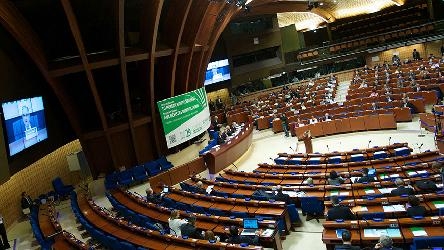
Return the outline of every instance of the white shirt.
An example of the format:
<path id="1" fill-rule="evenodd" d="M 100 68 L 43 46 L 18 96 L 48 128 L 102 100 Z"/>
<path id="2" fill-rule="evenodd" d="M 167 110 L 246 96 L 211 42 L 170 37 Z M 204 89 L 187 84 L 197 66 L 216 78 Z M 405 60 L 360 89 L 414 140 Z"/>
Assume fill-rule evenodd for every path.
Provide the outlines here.
<path id="1" fill-rule="evenodd" d="M 169 217 L 168 221 L 170 230 L 170 234 L 178 236 L 181 236 L 181 231 L 180 226 L 186 223 L 187 223 L 187 221 L 182 219 L 172 219 L 172 221 Z"/>

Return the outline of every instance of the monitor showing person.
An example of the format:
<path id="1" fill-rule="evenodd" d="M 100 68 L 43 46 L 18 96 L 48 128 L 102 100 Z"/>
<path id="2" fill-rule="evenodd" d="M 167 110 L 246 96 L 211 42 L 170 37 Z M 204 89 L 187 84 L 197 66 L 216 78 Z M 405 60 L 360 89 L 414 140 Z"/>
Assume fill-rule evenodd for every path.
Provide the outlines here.
<path id="1" fill-rule="evenodd" d="M 7 102 L 2 104 L 3 113 L 8 141 L 9 150 L 10 156 L 14 155 L 19 152 L 43 140 L 47 139 L 47 134 L 44 111 L 43 101 L 42 97 L 31 98 L 23 99 L 11 102 Z"/>
<path id="2" fill-rule="evenodd" d="M 13 123 L 14 135 L 15 140 L 18 140 L 24 138 L 28 140 L 36 136 L 37 136 L 38 118 L 35 114 L 31 115 L 28 107 L 26 106 L 22 106 L 21 115 L 21 119 L 18 120 Z"/>

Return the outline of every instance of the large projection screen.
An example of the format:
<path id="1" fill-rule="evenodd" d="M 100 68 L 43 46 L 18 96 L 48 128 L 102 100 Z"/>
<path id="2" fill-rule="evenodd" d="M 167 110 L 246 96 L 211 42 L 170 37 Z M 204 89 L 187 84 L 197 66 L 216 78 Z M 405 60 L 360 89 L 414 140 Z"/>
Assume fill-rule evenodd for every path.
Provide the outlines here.
<path id="1" fill-rule="evenodd" d="M 211 122 L 210 115 L 205 87 L 180 95 L 163 100 L 157 102 L 165 134 L 168 149 L 169 148 L 176 146 L 200 134 L 210 127 Z"/>

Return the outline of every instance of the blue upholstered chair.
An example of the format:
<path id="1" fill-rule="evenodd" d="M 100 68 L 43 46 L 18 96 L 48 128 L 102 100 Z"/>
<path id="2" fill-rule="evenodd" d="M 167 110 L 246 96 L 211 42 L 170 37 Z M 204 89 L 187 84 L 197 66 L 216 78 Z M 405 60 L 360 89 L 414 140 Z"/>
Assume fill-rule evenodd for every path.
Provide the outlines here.
<path id="1" fill-rule="evenodd" d="M 56 177 L 52 182 L 53 187 L 57 194 L 63 197 L 68 196 L 74 189 L 75 188 L 71 185 L 64 185 L 60 177 Z"/>

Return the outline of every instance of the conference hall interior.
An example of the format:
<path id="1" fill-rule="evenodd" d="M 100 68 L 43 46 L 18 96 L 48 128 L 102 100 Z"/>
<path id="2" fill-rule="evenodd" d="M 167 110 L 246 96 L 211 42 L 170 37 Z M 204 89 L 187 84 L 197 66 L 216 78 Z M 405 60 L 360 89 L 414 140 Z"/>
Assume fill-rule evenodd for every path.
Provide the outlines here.
<path id="1" fill-rule="evenodd" d="M 329 249 L 444 249 L 444 98 L 444 0 L 35 0 L 1 0 L 0 5 L 0 195 L 0 249 L 130 249 Z"/>

